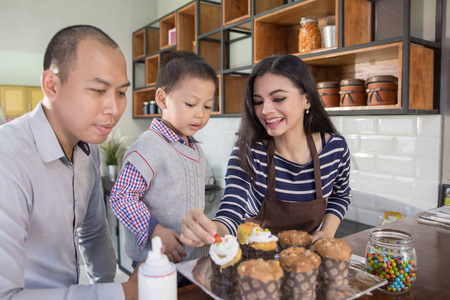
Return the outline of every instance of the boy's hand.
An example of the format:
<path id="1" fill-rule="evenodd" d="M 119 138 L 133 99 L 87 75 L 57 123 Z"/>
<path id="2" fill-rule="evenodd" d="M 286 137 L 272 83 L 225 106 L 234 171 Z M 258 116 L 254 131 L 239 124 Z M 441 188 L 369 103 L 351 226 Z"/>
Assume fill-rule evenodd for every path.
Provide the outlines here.
<path id="1" fill-rule="evenodd" d="M 163 246 L 165 249 L 164 253 L 165 253 L 171 262 L 177 263 L 182 261 L 181 256 L 186 256 L 186 253 L 180 242 L 179 237 L 180 237 L 179 233 L 178 233 L 173 230 L 166 228 L 159 224 L 156 224 L 155 228 L 151 237 L 158 236 L 161 238 Z"/>
<path id="2" fill-rule="evenodd" d="M 197 208 L 192 208 L 187 215 L 183 217 L 183 222 L 181 227 L 181 231 L 180 240 L 183 244 L 193 247 L 200 247 L 206 243 L 211 244 L 215 242 L 214 235 L 218 233 L 217 225 L 206 216 L 201 209 Z"/>

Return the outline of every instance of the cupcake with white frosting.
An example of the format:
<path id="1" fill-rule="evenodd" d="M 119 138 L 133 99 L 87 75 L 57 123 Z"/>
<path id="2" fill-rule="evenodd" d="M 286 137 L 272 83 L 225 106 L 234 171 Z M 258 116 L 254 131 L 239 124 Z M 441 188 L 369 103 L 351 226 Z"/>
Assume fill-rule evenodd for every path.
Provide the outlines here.
<path id="1" fill-rule="evenodd" d="M 224 285 L 228 285 L 230 286 L 236 284 L 237 280 L 237 266 L 238 266 L 242 256 L 242 251 L 237 240 L 234 236 L 230 235 L 226 235 L 216 242 L 217 243 L 211 245 L 209 253 L 210 254 L 212 270 L 212 281 L 219 284 Z"/>
<path id="2" fill-rule="evenodd" d="M 276 253 L 277 248 L 277 244 L 278 238 L 271 233 L 269 229 L 264 229 L 256 227 L 257 228 L 253 228 L 252 234 L 248 238 L 246 242 L 248 248 L 247 259 L 256 259 L 261 258 L 265 260 L 273 260 Z"/>

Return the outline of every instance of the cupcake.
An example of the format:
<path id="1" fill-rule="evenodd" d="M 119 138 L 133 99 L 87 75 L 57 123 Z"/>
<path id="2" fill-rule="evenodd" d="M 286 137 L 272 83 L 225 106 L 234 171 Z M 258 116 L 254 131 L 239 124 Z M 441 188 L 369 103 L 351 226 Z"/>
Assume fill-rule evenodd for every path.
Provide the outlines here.
<path id="1" fill-rule="evenodd" d="M 288 231 L 284 231 L 279 233 L 278 236 L 278 243 L 280 247 L 280 249 L 286 249 L 292 247 L 309 247 L 312 241 L 312 237 L 307 232 L 294 230 L 290 230 Z"/>
<path id="2" fill-rule="evenodd" d="M 226 235 L 222 238 L 216 236 L 216 243 L 211 245 L 209 253 L 211 261 L 212 273 L 212 282 L 214 282 L 223 285 L 227 285 L 231 286 L 236 284 L 238 279 L 237 276 L 237 267 L 240 261 L 241 261 L 242 251 L 237 240 L 234 236 L 230 235 Z"/>
<path id="3" fill-rule="evenodd" d="M 291 248 L 281 251 L 279 258 L 280 264 L 284 271 L 284 279 L 282 285 L 282 291 L 284 296 L 288 299 L 315 299 L 316 295 L 316 289 L 318 273 L 321 262 L 319 255 L 309 250 L 307 250 L 301 247 L 291 247 Z"/>
<path id="4" fill-rule="evenodd" d="M 261 227 L 257 224 L 252 222 L 248 222 L 239 225 L 237 231 L 237 237 L 240 245 L 245 245 L 249 236 L 250 236 L 254 228 L 259 228 Z"/>
<path id="5" fill-rule="evenodd" d="M 319 276 L 323 277 L 324 289 L 327 290 L 343 290 L 347 288 L 348 284 L 348 278 L 351 250 L 350 246 L 343 240 L 335 238 L 318 240 L 314 245 L 315 247 L 315 251 L 322 257 L 322 262 L 319 271 Z"/>
<path id="6" fill-rule="evenodd" d="M 280 299 L 281 293 L 281 284 L 283 275 L 283 271 L 276 261 L 272 260 L 266 261 L 262 259 L 251 259 L 241 263 L 238 268 L 239 281 L 240 291 L 242 299 Z"/>
<path id="7" fill-rule="evenodd" d="M 273 260 L 275 256 L 277 248 L 277 244 L 278 238 L 272 234 L 268 229 L 263 230 L 262 228 L 255 227 L 250 235 L 247 240 L 248 249 L 246 255 L 248 259 L 256 259 L 261 258 L 265 260 Z"/>

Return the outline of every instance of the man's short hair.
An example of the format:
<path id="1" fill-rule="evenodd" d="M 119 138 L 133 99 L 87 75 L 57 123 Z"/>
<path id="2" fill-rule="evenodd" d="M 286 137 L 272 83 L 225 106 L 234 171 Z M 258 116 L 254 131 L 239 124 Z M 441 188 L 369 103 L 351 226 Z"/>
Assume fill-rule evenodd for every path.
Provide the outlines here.
<path id="1" fill-rule="evenodd" d="M 44 70 L 51 70 L 58 74 L 62 83 L 63 83 L 67 80 L 70 69 L 76 60 L 77 49 L 80 42 L 89 39 L 93 39 L 105 45 L 115 49 L 119 48 L 118 44 L 109 36 L 99 28 L 89 25 L 74 25 L 62 29 L 53 36 L 48 45 L 44 57 L 44 62 L 43 64 Z"/>

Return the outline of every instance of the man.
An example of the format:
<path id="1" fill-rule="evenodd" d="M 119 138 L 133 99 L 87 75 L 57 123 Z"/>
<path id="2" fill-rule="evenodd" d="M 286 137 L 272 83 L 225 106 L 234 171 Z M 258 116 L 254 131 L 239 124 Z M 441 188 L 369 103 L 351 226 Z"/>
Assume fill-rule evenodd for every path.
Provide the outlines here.
<path id="1" fill-rule="evenodd" d="M 105 216 L 105 208 L 101 193 L 100 161 L 98 147 L 93 145 L 103 142 L 119 120 L 126 106 L 126 92 L 130 83 L 127 77 L 125 59 L 117 44 L 101 30 L 91 26 L 81 25 L 64 28 L 54 36 L 47 47 L 44 59 L 44 71 L 41 77 L 41 86 L 45 97 L 34 110 L 0 128 L 0 299 L 137 299 L 137 277 L 134 273 L 126 283 L 113 283 L 116 269 L 115 255 Z M 80 254 L 85 262 L 88 276 L 93 284 L 86 286 L 78 285 Z"/>

